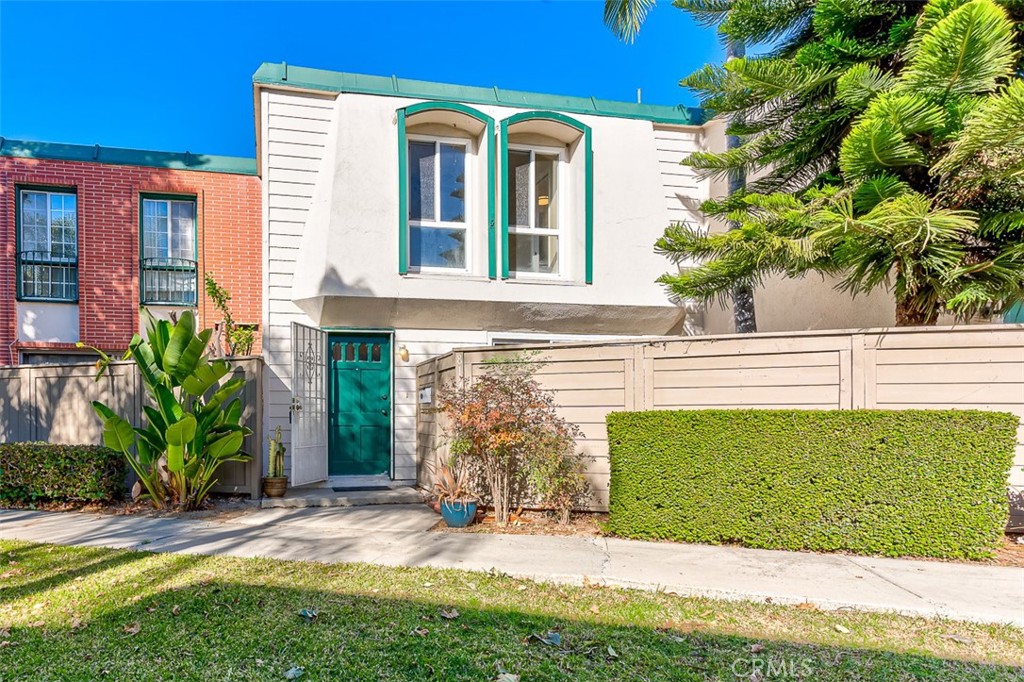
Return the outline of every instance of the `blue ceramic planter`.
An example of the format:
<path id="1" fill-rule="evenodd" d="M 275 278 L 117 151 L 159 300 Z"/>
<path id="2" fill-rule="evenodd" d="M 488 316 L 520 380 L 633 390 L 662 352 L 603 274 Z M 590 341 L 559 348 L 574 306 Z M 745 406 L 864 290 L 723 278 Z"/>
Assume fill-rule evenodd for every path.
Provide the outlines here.
<path id="1" fill-rule="evenodd" d="M 478 502 L 475 498 L 468 500 L 446 500 L 440 503 L 440 512 L 447 525 L 454 528 L 462 528 L 468 526 L 473 520 L 477 510 Z"/>

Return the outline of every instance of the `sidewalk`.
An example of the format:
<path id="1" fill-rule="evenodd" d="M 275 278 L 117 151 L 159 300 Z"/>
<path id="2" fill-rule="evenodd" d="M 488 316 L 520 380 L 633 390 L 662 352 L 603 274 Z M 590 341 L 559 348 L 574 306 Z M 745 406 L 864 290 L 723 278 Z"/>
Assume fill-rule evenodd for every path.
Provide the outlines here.
<path id="1" fill-rule="evenodd" d="M 422 504 L 369 507 L 259 510 L 230 520 L 195 520 L 0 510 L 0 539 L 183 553 L 330 562 L 362 562 L 394 566 L 423 566 L 485 571 L 493 568 L 519 577 L 577 584 L 586 580 L 609 585 L 729 599 L 771 600 L 776 603 L 810 602 L 824 608 L 851 608 L 1024 626 L 1024 569 L 981 565 L 646 542 L 607 538 L 431 533 L 426 532 L 439 518 Z"/>

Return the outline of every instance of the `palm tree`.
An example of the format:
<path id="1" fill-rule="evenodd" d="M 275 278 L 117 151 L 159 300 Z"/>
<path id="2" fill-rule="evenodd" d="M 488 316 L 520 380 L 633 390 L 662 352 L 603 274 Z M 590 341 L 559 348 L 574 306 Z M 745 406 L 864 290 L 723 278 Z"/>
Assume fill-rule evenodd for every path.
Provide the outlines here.
<path id="1" fill-rule="evenodd" d="M 604 21 L 607 27 L 621 40 L 628 43 L 633 43 L 649 11 L 655 4 L 655 0 L 605 0 L 604 9 Z"/>
<path id="2" fill-rule="evenodd" d="M 797 193 L 750 193 L 735 200 L 726 213 L 742 225 L 738 232 L 707 236 L 694 228 L 671 228 L 658 244 L 659 251 L 679 260 L 699 254 L 707 261 L 694 270 L 661 278 L 675 294 L 705 300 L 720 299 L 739 283 L 757 287 L 771 273 L 798 276 L 813 270 L 839 276 L 840 288 L 856 295 L 884 286 L 894 292 L 898 325 L 933 324 L 946 308 L 963 317 L 1005 309 L 1024 296 L 1024 84 L 1013 16 L 995 0 L 930 0 L 913 19 L 894 60 L 873 63 L 869 60 L 820 72 L 831 81 L 837 104 L 860 112 L 838 140 L 834 177 L 818 178 L 811 188 Z"/>

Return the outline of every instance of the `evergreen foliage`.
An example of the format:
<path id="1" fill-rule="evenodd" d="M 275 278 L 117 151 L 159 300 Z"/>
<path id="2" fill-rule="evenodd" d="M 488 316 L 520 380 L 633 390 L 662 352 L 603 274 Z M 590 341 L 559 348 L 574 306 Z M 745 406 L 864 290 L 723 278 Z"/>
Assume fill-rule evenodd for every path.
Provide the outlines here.
<path id="1" fill-rule="evenodd" d="M 708 235 L 705 227 L 670 226 L 656 249 L 679 263 L 701 258 L 702 266 L 661 277 L 673 294 L 702 301 L 725 300 L 736 285 L 758 286 L 770 275 L 797 277 L 811 271 L 838 276 L 840 288 L 854 295 L 885 287 L 896 297 L 897 325 L 933 324 L 945 309 L 962 318 L 1004 310 L 1024 297 L 1024 92 L 1020 43 L 1024 3 L 1014 0 L 931 0 L 925 4 L 868 0 L 677 0 L 676 4 L 704 24 L 716 26 L 725 39 L 771 44 L 767 54 L 706 66 L 682 82 L 697 91 L 704 106 L 730 118 L 728 133 L 742 136 L 743 146 L 724 152 L 697 152 L 684 161 L 706 177 L 728 178 L 744 172 L 757 176 L 743 193 L 705 203 L 703 209 L 710 217 L 739 223 L 740 230 Z"/>

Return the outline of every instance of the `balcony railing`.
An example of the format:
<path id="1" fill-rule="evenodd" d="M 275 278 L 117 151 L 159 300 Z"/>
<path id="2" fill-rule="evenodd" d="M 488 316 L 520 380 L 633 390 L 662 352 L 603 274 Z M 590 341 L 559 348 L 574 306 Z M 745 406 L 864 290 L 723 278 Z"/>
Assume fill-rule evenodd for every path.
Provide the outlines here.
<path id="1" fill-rule="evenodd" d="M 141 276 L 142 284 L 141 291 L 142 303 L 154 305 L 195 306 L 197 299 L 197 262 L 193 260 L 174 258 L 142 258 L 141 263 Z"/>
<path id="2" fill-rule="evenodd" d="M 17 256 L 18 290 L 18 298 L 25 300 L 72 302 L 78 302 L 78 272 L 77 255 L 55 254 L 50 251 L 20 251 Z"/>

